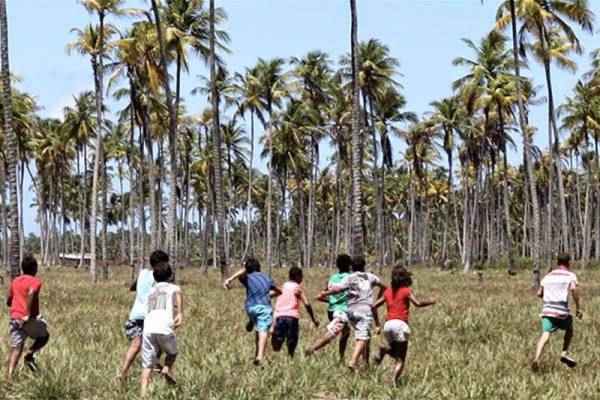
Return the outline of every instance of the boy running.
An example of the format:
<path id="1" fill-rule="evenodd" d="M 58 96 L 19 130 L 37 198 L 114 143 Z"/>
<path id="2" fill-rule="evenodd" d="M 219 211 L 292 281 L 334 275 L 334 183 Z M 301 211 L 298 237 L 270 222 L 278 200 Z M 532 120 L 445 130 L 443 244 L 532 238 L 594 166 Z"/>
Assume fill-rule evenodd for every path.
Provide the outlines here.
<path id="1" fill-rule="evenodd" d="M 389 355 L 395 360 L 395 364 L 393 374 L 393 382 L 396 384 L 405 366 L 405 362 L 408 348 L 408 342 L 411 332 L 408 324 L 409 318 L 409 310 L 411 303 L 417 307 L 427 307 L 435 304 L 435 301 L 419 301 L 415 296 L 411 288 L 412 280 L 410 272 L 401 266 L 397 266 L 392 270 L 391 283 L 391 288 L 387 288 L 384 292 L 383 298 L 379 299 L 373 306 L 376 326 L 379 330 L 379 321 L 376 309 L 385 303 L 387 310 L 386 321 L 384 325 L 383 334 L 387 344 L 380 346 L 379 355 L 375 357 L 375 361 L 378 365 L 382 362 L 385 355 Z"/>
<path id="2" fill-rule="evenodd" d="M 289 356 L 293 358 L 299 339 L 299 330 L 300 302 L 304 305 L 314 325 L 318 327 L 319 323 L 315 318 L 312 307 L 306 296 L 302 286 L 303 276 L 303 270 L 297 267 L 292 267 L 289 271 L 289 281 L 284 283 L 281 289 L 281 295 L 277 298 L 274 315 L 275 321 L 274 327 L 272 331 L 272 347 L 275 352 L 280 352 L 284 342 L 286 343 Z"/>
<path id="3" fill-rule="evenodd" d="M 14 371 L 17 366 L 24 349 L 25 341 L 28 337 L 34 340 L 24 358 L 25 363 L 32 372 L 38 371 L 35 361 L 35 354 L 41 350 L 48 342 L 49 336 L 46 323 L 40 318 L 39 305 L 39 296 L 43 282 L 36 276 L 38 269 L 37 259 L 30 255 L 24 257 L 21 264 L 22 275 L 13 280 L 9 288 L 7 299 L 7 305 L 10 309 L 10 320 L 9 329 L 11 349 L 9 353 L 6 377 L 7 381 L 11 382 Z"/>
<path id="4" fill-rule="evenodd" d="M 155 283 L 153 275 L 153 268 L 160 264 L 169 262 L 169 256 L 164 251 L 156 250 L 150 256 L 150 269 L 146 265 L 140 271 L 136 281 L 131 284 L 130 291 L 136 291 L 135 301 L 129 315 L 129 319 L 125 324 L 125 333 L 130 342 L 129 348 L 125 356 L 119 379 L 124 380 L 127 376 L 132 364 L 141 350 L 145 316 L 147 311 L 147 300 L 151 290 Z"/>
<path id="5" fill-rule="evenodd" d="M 537 293 L 538 297 L 543 298 L 542 321 L 542 328 L 543 332 L 538 342 L 536 350 L 535 358 L 532 364 L 532 370 L 537 371 L 539 367 L 539 361 L 545 346 L 549 339 L 551 334 L 559 330 L 565 331 L 561 356 L 560 361 L 571 368 L 576 366 L 576 361 L 568 355 L 568 351 L 573 335 L 573 321 L 568 302 L 570 294 L 575 302 L 576 317 L 581 318 L 582 314 L 580 310 L 580 296 L 577 287 L 577 277 L 570 269 L 570 256 L 567 254 L 562 254 L 558 256 L 558 266 L 544 277 L 541 282 L 541 286 Z"/>
<path id="6" fill-rule="evenodd" d="M 328 303 L 328 318 L 330 322 L 327 326 L 327 333 L 305 352 L 308 356 L 324 347 L 333 341 L 338 335 L 340 336 L 339 349 L 340 360 L 343 361 L 350 332 L 348 325 L 347 308 L 347 293 L 344 291 L 339 293 L 330 295 L 326 297 L 320 296 L 316 299 Z M 350 275 L 350 270 L 352 262 L 351 257 L 345 254 L 342 254 L 337 256 L 336 264 L 339 272 L 330 277 L 324 289 L 327 290 L 332 286 L 340 284 L 344 279 Z"/>
<path id="7" fill-rule="evenodd" d="M 359 358 L 364 354 L 370 341 L 373 322 L 373 311 L 372 311 L 374 292 L 374 288 L 378 287 L 383 291 L 385 287 L 377 276 L 371 273 L 365 272 L 365 267 L 366 263 L 363 257 L 355 257 L 352 262 L 352 267 L 353 273 L 346 277 L 338 284 L 333 285 L 326 291 L 322 292 L 320 297 L 324 297 L 342 292 L 347 290 L 348 314 L 348 321 L 355 334 L 355 345 L 351 360 L 348 366 L 351 370 L 356 370 Z"/>
<path id="8" fill-rule="evenodd" d="M 263 361 L 269 332 L 273 321 L 271 301 L 271 297 L 281 293 L 269 276 L 259 271 L 261 268 L 259 261 L 254 258 L 247 258 L 244 268 L 234 274 L 224 282 L 224 288 L 229 289 L 231 282 L 236 279 L 239 279 L 246 289 L 246 293 L 245 308 L 250 321 L 248 327 L 254 326 L 256 333 L 256 342 L 254 364 L 259 365 Z"/>
<path id="9" fill-rule="evenodd" d="M 142 361 L 141 396 L 146 395 L 152 372 L 152 368 L 159 363 L 159 359 L 161 352 L 166 354 L 164 366 L 160 372 L 170 383 L 174 384 L 173 369 L 178 353 L 175 331 L 183 322 L 183 305 L 181 289 L 168 281 L 172 278 L 172 271 L 167 262 L 162 262 L 155 267 L 153 273 L 156 284 L 149 293 L 147 303 L 147 312 L 144 322 L 142 345 Z"/>

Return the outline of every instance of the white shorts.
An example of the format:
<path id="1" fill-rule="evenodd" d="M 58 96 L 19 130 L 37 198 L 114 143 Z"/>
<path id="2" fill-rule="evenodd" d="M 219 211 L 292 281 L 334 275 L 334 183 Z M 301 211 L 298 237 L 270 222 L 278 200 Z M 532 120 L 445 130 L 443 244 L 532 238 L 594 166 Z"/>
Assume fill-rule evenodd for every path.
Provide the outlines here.
<path id="1" fill-rule="evenodd" d="M 409 338 L 411 332 L 409 326 L 405 321 L 399 320 L 389 320 L 384 324 L 383 333 L 384 337 L 390 345 L 396 342 L 408 342 Z"/>
<path id="2" fill-rule="evenodd" d="M 340 311 L 335 311 L 333 314 L 333 318 L 327 326 L 327 331 L 331 334 L 335 336 L 339 335 L 348 323 L 348 316 L 346 312 Z"/>
<path id="3" fill-rule="evenodd" d="M 354 335 L 356 340 L 361 340 L 365 341 L 370 340 L 371 336 L 371 332 L 374 320 L 372 312 L 368 311 L 348 311 L 348 319 L 350 325 L 354 331 Z"/>

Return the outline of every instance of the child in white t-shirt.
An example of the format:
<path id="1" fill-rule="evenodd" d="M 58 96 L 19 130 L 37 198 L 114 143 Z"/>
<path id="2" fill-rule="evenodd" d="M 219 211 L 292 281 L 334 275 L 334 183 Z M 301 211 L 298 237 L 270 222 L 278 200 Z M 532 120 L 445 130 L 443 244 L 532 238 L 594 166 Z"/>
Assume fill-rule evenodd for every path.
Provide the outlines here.
<path id="1" fill-rule="evenodd" d="M 159 354 L 165 353 L 165 363 L 161 373 L 170 383 L 174 384 L 173 368 L 177 355 L 177 345 L 175 331 L 183 322 L 182 298 L 181 289 L 177 286 L 168 282 L 172 275 L 172 270 L 167 263 L 162 263 L 153 269 L 154 278 L 157 283 L 152 289 L 148 297 L 148 307 L 144 325 L 142 351 L 142 365 L 141 392 L 142 396 L 146 395 L 152 372 L 152 368 L 158 363 Z"/>

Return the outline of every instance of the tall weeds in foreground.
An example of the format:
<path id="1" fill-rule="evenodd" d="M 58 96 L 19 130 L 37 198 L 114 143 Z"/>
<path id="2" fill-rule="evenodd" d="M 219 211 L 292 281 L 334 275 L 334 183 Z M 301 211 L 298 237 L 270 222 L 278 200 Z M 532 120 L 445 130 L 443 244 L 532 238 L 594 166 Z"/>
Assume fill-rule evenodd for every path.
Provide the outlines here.
<path id="1" fill-rule="evenodd" d="M 438 298 L 438 306 L 425 310 L 413 310 L 411 320 L 412 335 L 406 374 L 398 388 L 391 388 L 388 383 L 388 364 L 379 369 L 372 366 L 353 377 L 337 360 L 337 346 L 332 346 L 308 360 L 300 352 L 294 360 L 287 359 L 285 355 L 269 353 L 269 361 L 261 370 L 252 366 L 253 337 L 244 331 L 243 288 L 226 292 L 220 288 L 218 273 L 203 274 L 189 269 L 181 273 L 186 313 L 185 324 L 179 333 L 180 357 L 176 365 L 179 385 L 175 390 L 157 379 L 153 387 L 156 399 L 379 399 L 400 398 L 431 399 L 595 399 L 600 382 L 596 367 L 600 352 L 597 342 L 600 331 L 593 312 L 600 306 L 598 299 L 600 272 L 588 270 L 578 272 L 583 289 L 585 317 L 583 321 L 576 321 L 573 354 L 580 361 L 576 370 L 567 370 L 558 361 L 561 339 L 554 337 L 543 360 L 541 373 L 535 375 L 530 372 L 529 363 L 539 331 L 539 303 L 529 288 L 528 274 L 523 273 L 515 278 L 508 278 L 502 272 L 484 271 L 483 283 L 474 275 L 452 274 L 429 270 L 416 271 L 414 288 L 417 293 Z M 20 370 L 15 383 L 9 388 L 1 380 L 0 399 L 68 400 L 73 399 L 130 399 L 138 396 L 139 365 L 134 369 L 126 387 L 121 389 L 115 378 L 127 344 L 121 328 L 134 298 L 125 285 L 130 272 L 124 269 L 116 274 L 112 282 L 93 287 L 88 283 L 86 274 L 67 269 L 43 273 L 42 311 L 50 324 L 51 342 L 38 359 L 43 371 L 35 378 L 25 369 Z M 316 309 L 322 324 L 316 331 L 306 319 L 302 320 L 301 349 L 323 332 L 326 319 L 324 304 L 317 304 Z M 313 298 L 320 289 L 329 271 L 309 269 L 304 283 Z M 7 329 L 3 329 L 0 356 L 5 360 L 7 348 Z M 0 326 L 8 327 L 7 312 L 0 315 Z M 276 277 L 281 284 L 288 271 L 277 272 Z M 383 278 L 387 281 L 389 272 L 385 270 Z"/>

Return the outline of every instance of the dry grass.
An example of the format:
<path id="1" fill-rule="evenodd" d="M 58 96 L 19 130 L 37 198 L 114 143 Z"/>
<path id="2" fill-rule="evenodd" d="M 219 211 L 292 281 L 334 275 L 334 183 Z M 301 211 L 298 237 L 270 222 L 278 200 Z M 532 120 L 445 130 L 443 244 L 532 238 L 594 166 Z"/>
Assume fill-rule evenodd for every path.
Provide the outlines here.
<path id="1" fill-rule="evenodd" d="M 600 384 L 596 363 L 600 358 L 600 349 L 597 343 L 599 328 L 594 315 L 600 301 L 595 295 L 600 288 L 592 284 L 600 279 L 600 272 L 582 271 L 578 275 L 583 287 L 585 317 L 583 321 L 577 321 L 573 352 L 581 364 L 574 370 L 568 370 L 558 362 L 561 339 L 554 336 L 545 355 L 540 373 L 533 375 L 528 366 L 539 331 L 539 303 L 529 289 L 529 273 L 510 278 L 502 272 L 486 272 L 482 283 L 473 275 L 452 274 L 421 270 L 416 273 L 414 289 L 425 297 L 431 295 L 440 301 L 436 307 L 423 310 L 413 310 L 411 324 L 413 334 L 409 352 L 408 369 L 400 387 L 395 390 L 388 385 L 388 369 L 371 367 L 355 377 L 337 362 L 336 345 L 308 360 L 301 354 L 292 362 L 282 354 L 269 354 L 269 362 L 260 370 L 251 365 L 253 338 L 244 331 L 243 290 L 239 288 L 228 292 L 221 290 L 217 273 L 204 274 L 189 270 L 182 274 L 186 316 L 185 324 L 179 334 L 181 356 L 177 362 L 178 388 L 172 389 L 159 382 L 154 387 L 154 397 L 164 399 L 368 399 L 411 397 L 415 399 L 598 399 L 597 391 Z M 114 379 L 128 344 L 121 330 L 132 302 L 132 295 L 125 286 L 129 272 L 124 269 L 109 282 L 92 288 L 85 273 L 64 269 L 44 272 L 43 313 L 50 323 L 51 341 L 39 358 L 43 372 L 35 379 L 23 369 L 19 371 L 15 384 L 10 388 L 0 379 L 0 399 L 128 399 L 137 397 L 139 365 L 134 370 L 127 388 L 120 388 Z M 307 272 L 306 285 L 311 295 L 317 295 L 329 271 Z M 314 330 L 306 317 L 302 322 L 301 349 L 323 332 L 323 328 Z M 8 347 L 6 337 L 8 323 L 5 311 L 0 317 L 3 337 L 0 355 L 4 361 Z M 322 323 L 326 321 L 325 308 L 319 304 L 316 309 Z M 280 283 L 285 274 L 277 272 L 276 277 Z"/>

